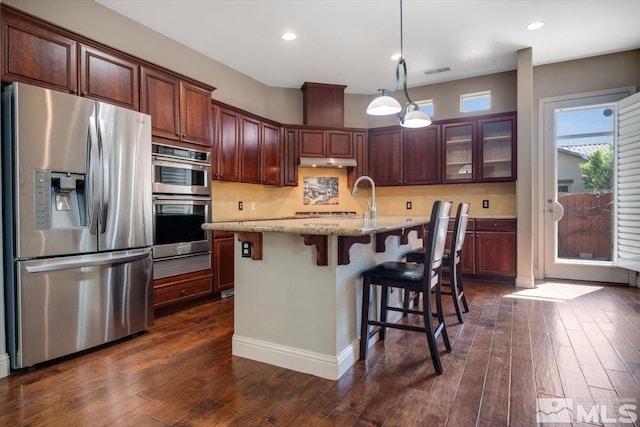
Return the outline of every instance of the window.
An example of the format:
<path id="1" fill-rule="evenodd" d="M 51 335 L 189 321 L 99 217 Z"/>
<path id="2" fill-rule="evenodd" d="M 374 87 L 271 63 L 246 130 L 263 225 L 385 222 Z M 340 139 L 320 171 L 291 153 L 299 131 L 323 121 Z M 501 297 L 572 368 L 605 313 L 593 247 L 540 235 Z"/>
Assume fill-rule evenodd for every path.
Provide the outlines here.
<path id="1" fill-rule="evenodd" d="M 558 194 L 570 193 L 571 187 L 571 186 L 574 182 L 574 180 L 572 179 L 559 179 L 558 181 L 558 185 L 557 190 Z"/>
<path id="2" fill-rule="evenodd" d="M 489 110 L 491 107 L 491 94 L 490 91 L 480 92 L 460 95 L 460 112 L 472 112 L 476 111 Z"/>
<path id="3" fill-rule="evenodd" d="M 429 117 L 433 118 L 433 113 L 434 109 L 433 100 L 426 100 L 422 101 L 419 101 L 415 103 L 419 106 L 420 111 L 426 113 Z"/>

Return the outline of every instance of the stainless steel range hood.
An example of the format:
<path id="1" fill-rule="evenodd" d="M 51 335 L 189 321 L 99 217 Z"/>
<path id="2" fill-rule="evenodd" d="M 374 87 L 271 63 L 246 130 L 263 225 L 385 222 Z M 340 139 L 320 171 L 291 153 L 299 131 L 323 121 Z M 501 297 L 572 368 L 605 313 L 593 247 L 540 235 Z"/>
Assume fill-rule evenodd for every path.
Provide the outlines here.
<path id="1" fill-rule="evenodd" d="M 355 159 L 345 158 L 327 158 L 305 157 L 299 157 L 299 166 L 302 167 L 332 168 L 338 168 L 353 167 L 357 165 Z"/>

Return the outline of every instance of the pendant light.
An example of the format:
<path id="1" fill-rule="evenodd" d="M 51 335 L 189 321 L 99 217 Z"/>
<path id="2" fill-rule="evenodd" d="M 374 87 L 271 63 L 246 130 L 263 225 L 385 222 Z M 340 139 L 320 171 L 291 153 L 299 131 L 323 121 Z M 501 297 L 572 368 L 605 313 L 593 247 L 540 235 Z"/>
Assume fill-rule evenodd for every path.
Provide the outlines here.
<path id="1" fill-rule="evenodd" d="M 400 0 L 400 57 L 396 66 L 396 78 L 394 87 L 391 91 L 384 89 L 380 89 L 380 96 L 376 97 L 368 106 L 366 112 L 370 115 L 385 115 L 398 114 L 398 121 L 401 126 L 411 128 L 416 128 L 425 127 L 431 124 L 431 119 L 427 114 L 422 111 L 416 103 L 412 101 L 408 93 L 407 84 L 407 69 L 406 62 L 403 55 L 403 11 L 402 13 L 403 0 Z M 391 95 L 399 88 L 400 78 L 400 67 L 402 67 L 403 73 L 403 90 L 408 102 L 403 106 Z"/>

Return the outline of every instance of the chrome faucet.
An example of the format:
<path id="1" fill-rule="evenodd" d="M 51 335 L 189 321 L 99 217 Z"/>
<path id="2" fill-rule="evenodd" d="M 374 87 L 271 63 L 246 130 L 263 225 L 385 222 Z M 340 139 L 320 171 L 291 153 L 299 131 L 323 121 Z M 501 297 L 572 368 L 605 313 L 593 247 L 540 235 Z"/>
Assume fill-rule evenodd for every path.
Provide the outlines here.
<path id="1" fill-rule="evenodd" d="M 372 198 L 371 202 L 368 202 L 370 214 L 370 219 L 376 219 L 376 201 L 375 184 L 372 178 L 368 176 L 361 176 L 356 179 L 353 185 L 352 196 L 357 195 L 358 185 L 361 181 L 365 180 L 369 181 L 372 187 Z"/>

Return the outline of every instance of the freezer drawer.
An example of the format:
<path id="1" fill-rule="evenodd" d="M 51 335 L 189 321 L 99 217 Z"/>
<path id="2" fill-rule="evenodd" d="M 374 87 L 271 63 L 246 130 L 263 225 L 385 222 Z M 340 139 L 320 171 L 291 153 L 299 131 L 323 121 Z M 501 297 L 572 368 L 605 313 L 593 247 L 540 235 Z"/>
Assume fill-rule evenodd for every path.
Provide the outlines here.
<path id="1" fill-rule="evenodd" d="M 150 248 L 134 250 L 32 261 L 16 262 L 18 280 L 15 290 L 15 314 L 10 329 L 14 335 L 9 341 L 12 368 L 22 368 L 89 348 L 139 332 L 153 325 L 152 260 Z"/>

